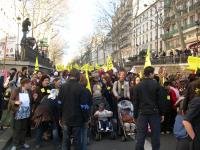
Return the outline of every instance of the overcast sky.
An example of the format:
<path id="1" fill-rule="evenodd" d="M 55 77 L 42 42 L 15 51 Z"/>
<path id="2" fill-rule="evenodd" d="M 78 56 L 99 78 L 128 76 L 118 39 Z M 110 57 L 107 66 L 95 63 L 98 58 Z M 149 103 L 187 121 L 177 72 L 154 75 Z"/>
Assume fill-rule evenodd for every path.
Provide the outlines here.
<path id="1" fill-rule="evenodd" d="M 80 44 L 81 40 L 85 37 L 87 37 L 93 33 L 94 31 L 96 21 L 98 13 L 99 13 L 99 5 L 107 7 L 110 0 L 69 0 L 69 13 L 67 19 L 67 27 L 63 30 L 63 34 L 64 38 L 68 41 L 68 46 L 65 50 L 65 55 L 63 61 L 64 65 L 71 61 L 73 57 L 79 55 L 80 53 Z M 155 0 L 140 0 L 140 5 L 142 8 L 144 3 L 149 4 L 153 2 Z"/>

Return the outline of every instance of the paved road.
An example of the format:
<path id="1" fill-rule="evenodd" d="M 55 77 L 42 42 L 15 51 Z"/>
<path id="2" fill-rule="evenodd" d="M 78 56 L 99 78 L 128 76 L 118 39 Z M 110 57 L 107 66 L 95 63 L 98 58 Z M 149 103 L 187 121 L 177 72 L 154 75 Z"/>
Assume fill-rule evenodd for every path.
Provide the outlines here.
<path id="1" fill-rule="evenodd" d="M 134 150 L 134 145 L 135 145 L 134 141 L 121 142 L 121 140 L 119 139 L 114 140 L 110 140 L 106 138 L 102 139 L 104 140 L 98 142 L 94 141 L 91 143 L 88 149 L 89 150 Z M 161 149 L 159 150 L 174 150 L 175 148 L 175 140 L 173 136 L 171 135 L 164 135 L 162 136 L 161 137 Z M 52 142 L 47 142 L 43 148 L 39 149 L 40 150 L 56 150 L 56 149 Z M 145 146 L 146 149 L 144 150 L 151 150 L 150 143 L 150 139 L 148 139 Z M 29 139 L 28 142 L 31 146 L 32 147 L 31 150 L 34 150 L 34 139 Z M 7 150 L 11 149 L 10 148 L 10 147 L 6 149 Z"/>

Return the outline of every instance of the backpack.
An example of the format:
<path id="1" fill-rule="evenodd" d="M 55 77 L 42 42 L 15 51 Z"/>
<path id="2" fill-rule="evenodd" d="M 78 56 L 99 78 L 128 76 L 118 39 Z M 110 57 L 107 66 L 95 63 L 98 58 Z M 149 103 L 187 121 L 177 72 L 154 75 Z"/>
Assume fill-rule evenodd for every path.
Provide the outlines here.
<path id="1" fill-rule="evenodd" d="M 183 122 L 183 116 L 181 115 L 177 115 L 175 121 L 174 128 L 173 132 L 176 138 L 179 139 L 183 139 L 187 137 L 188 137 L 188 135 L 184 126 L 183 125 L 182 120 Z"/>

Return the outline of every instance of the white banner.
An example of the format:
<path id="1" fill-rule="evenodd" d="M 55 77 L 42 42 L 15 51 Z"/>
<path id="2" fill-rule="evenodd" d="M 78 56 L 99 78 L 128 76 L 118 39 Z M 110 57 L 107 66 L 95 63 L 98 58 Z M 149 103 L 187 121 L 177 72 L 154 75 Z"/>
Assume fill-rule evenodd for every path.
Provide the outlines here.
<path id="1" fill-rule="evenodd" d="M 16 37 L 9 37 L 7 38 L 7 42 L 6 44 L 6 39 L 4 38 L 0 40 L 0 60 L 3 60 L 4 58 L 4 52 L 6 52 L 6 55 L 5 56 L 7 60 L 15 60 L 15 57 L 16 47 L 17 49 L 16 45 L 17 41 Z M 5 44 L 6 46 L 6 51 L 5 48 Z"/>

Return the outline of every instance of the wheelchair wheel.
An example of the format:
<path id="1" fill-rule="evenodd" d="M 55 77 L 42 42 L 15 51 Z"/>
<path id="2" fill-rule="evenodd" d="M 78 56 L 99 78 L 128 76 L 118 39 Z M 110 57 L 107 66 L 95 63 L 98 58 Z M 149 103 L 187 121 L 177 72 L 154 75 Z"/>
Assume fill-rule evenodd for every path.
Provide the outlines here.
<path id="1" fill-rule="evenodd" d="M 100 141 L 102 137 L 100 133 L 96 133 L 95 139 L 96 141 Z"/>
<path id="2" fill-rule="evenodd" d="M 122 142 L 125 142 L 126 140 L 125 136 L 122 136 L 121 138 Z"/>
<path id="3" fill-rule="evenodd" d="M 117 136 L 115 132 L 112 132 L 111 135 L 111 139 L 114 140 L 115 140 Z"/>

